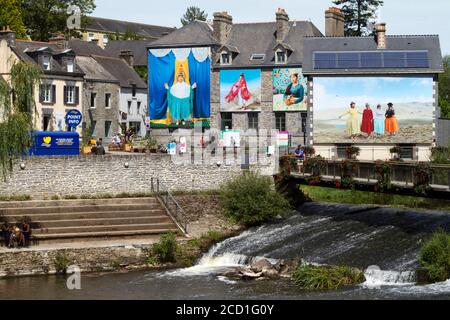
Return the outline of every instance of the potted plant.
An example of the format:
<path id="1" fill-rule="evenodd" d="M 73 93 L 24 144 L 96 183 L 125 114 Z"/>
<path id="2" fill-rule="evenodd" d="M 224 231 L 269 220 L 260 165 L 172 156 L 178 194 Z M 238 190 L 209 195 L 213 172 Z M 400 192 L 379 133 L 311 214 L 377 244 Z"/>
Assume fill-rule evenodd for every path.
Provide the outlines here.
<path id="1" fill-rule="evenodd" d="M 394 147 L 390 149 L 391 156 L 391 160 L 395 161 L 399 161 L 400 159 L 401 148 L 398 146 Z"/>
<path id="2" fill-rule="evenodd" d="M 133 148 L 133 143 L 130 141 L 128 141 L 124 146 L 124 151 L 127 152 L 131 152 Z"/>
<path id="3" fill-rule="evenodd" d="M 92 148 L 89 144 L 83 143 L 81 146 L 81 153 L 84 154 L 91 154 L 92 152 Z"/>
<path id="4" fill-rule="evenodd" d="M 346 148 L 346 154 L 348 159 L 351 160 L 356 160 L 356 159 L 360 154 L 361 149 L 358 147 L 351 146 Z"/>
<path id="5" fill-rule="evenodd" d="M 147 147 L 151 154 L 152 153 L 157 153 L 158 149 L 158 144 L 157 140 L 153 137 L 150 136 L 147 140 Z"/>

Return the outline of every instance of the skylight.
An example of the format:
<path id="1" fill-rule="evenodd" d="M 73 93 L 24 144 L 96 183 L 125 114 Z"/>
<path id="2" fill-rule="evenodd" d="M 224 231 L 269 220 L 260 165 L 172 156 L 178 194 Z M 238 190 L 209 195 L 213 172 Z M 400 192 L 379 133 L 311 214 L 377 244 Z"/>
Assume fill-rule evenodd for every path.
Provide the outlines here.
<path id="1" fill-rule="evenodd" d="M 261 61 L 265 60 L 266 55 L 264 54 L 252 54 L 251 58 L 250 59 L 250 60 L 255 61 Z"/>

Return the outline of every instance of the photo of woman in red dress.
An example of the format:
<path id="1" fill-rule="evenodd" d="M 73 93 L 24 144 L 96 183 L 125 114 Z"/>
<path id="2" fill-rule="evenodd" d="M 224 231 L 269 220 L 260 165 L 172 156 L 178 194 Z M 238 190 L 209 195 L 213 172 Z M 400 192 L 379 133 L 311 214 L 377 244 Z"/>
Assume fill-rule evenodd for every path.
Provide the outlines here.
<path id="1" fill-rule="evenodd" d="M 366 107 L 366 108 L 363 113 L 362 125 L 361 126 L 361 132 L 367 133 L 368 137 L 371 137 L 373 132 L 374 132 L 374 116 L 370 106 L 367 102 Z"/>
<path id="2" fill-rule="evenodd" d="M 230 103 L 231 102 L 238 98 L 238 102 L 239 106 L 243 109 L 246 109 L 246 105 L 247 103 L 251 98 L 251 94 L 248 89 L 246 80 L 245 79 L 245 75 L 242 73 L 240 76 L 239 80 L 234 83 L 229 93 L 225 98 L 226 102 Z"/>

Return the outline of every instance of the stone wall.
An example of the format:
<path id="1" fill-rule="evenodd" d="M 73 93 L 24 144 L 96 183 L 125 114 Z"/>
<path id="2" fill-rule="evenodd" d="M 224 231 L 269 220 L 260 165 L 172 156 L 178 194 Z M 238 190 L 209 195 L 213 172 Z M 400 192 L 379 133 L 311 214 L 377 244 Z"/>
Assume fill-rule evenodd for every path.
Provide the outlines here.
<path id="1" fill-rule="evenodd" d="M 124 192 L 133 193 L 150 192 L 150 182 L 152 177 L 159 177 L 164 184 L 173 190 L 185 191 L 215 189 L 223 182 L 241 173 L 240 164 L 224 164 L 219 167 L 214 164 L 209 165 L 177 164 L 173 162 L 171 157 L 166 155 L 131 155 L 84 156 L 74 157 L 34 157 L 24 160 L 25 170 L 21 170 L 19 164 L 15 165 L 13 173 L 6 182 L 0 181 L 0 196 L 31 195 L 35 200 L 56 195 L 117 194 Z M 129 168 L 125 168 L 125 163 L 129 163 Z"/>

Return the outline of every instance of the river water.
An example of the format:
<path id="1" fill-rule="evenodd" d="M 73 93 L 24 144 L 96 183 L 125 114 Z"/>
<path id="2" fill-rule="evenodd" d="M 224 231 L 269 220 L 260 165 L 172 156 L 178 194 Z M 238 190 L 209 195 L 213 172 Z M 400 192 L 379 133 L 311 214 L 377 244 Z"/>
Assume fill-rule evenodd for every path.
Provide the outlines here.
<path id="1" fill-rule="evenodd" d="M 8 279 L 0 280 L 0 299 L 186 299 L 190 300 L 207 299 L 387 299 L 450 299 L 450 281 L 426 286 L 416 286 L 413 272 L 418 266 L 418 253 L 423 240 L 433 231 L 439 228 L 450 230 L 450 214 L 435 212 L 417 212 L 394 209 L 312 203 L 306 205 L 298 212 L 289 217 L 263 227 L 250 230 L 234 238 L 229 239 L 212 248 L 193 268 L 158 272 L 154 271 L 82 276 L 82 291 L 71 291 L 66 288 L 66 278 L 62 276 Z M 236 281 L 221 276 L 223 272 L 237 266 L 245 266 L 261 257 L 275 260 L 301 258 L 311 263 L 346 264 L 366 270 L 366 283 L 355 287 L 338 290 L 313 292 L 300 290 L 288 279 L 260 281 Z"/>

